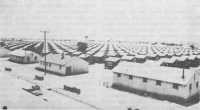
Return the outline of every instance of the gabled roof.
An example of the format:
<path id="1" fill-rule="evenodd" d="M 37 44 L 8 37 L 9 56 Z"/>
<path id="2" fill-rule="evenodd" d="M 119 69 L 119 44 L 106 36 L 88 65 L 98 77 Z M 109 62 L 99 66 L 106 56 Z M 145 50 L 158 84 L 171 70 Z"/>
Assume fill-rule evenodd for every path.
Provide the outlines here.
<path id="1" fill-rule="evenodd" d="M 120 60 L 120 58 L 114 57 L 109 57 L 105 59 L 105 61 L 116 62 Z"/>
<path id="2" fill-rule="evenodd" d="M 99 51 L 99 52 L 92 56 L 97 57 L 103 57 L 105 52 L 101 51 Z"/>
<path id="3" fill-rule="evenodd" d="M 87 62 L 77 57 L 71 57 L 67 55 L 64 55 L 64 57 L 62 60 L 62 54 L 48 54 L 46 57 L 46 61 L 49 62 L 56 64 L 62 65 L 66 65 L 66 66 L 71 64 L 74 63 L 86 62 L 87 64 Z M 44 58 L 41 60 L 44 61 Z"/>
<path id="4" fill-rule="evenodd" d="M 191 55 L 189 56 L 188 57 L 189 60 L 194 60 L 196 57 L 196 55 Z"/>
<path id="5" fill-rule="evenodd" d="M 64 55 L 64 59 L 60 59 L 62 58 L 62 55 L 60 54 L 48 54 L 46 57 L 46 61 L 49 62 L 62 65 L 65 65 L 66 61 L 70 61 L 71 59 L 71 57 L 69 56 Z M 44 61 L 44 58 L 41 60 Z"/>
<path id="6" fill-rule="evenodd" d="M 20 49 L 16 49 L 18 50 L 15 50 L 9 53 L 11 55 L 22 57 L 24 57 L 29 54 L 34 54 L 32 53 L 34 52 L 30 51 L 25 50 L 27 51 Z"/>
<path id="7" fill-rule="evenodd" d="M 166 63 L 174 63 L 176 61 L 178 57 L 173 57 L 169 59 Z"/>
<path id="8" fill-rule="evenodd" d="M 132 60 L 136 57 L 132 56 L 128 56 L 124 55 L 126 56 L 122 56 L 121 60 Z"/>
<path id="9" fill-rule="evenodd" d="M 143 55 L 136 55 L 135 58 L 139 58 L 143 59 L 147 56 Z"/>
<path id="10" fill-rule="evenodd" d="M 82 58 L 86 58 L 90 56 L 91 55 L 86 54 L 82 54 L 78 57 Z"/>
<path id="11" fill-rule="evenodd" d="M 182 56 L 180 57 L 179 57 L 175 60 L 180 61 L 184 61 L 189 57 L 187 56 Z"/>
<path id="12" fill-rule="evenodd" d="M 130 62 L 122 62 L 119 64 L 113 70 L 113 72 L 121 73 L 123 74 L 132 75 L 138 77 L 142 77 L 155 80 L 159 80 L 171 83 L 176 83 L 182 85 L 186 85 L 190 79 L 191 79 L 195 72 L 194 70 L 190 69 L 184 69 L 184 73 L 185 77 L 186 78 L 182 79 L 183 71 L 183 69 L 168 67 L 164 67 L 152 65 L 148 65 L 138 64 Z"/>

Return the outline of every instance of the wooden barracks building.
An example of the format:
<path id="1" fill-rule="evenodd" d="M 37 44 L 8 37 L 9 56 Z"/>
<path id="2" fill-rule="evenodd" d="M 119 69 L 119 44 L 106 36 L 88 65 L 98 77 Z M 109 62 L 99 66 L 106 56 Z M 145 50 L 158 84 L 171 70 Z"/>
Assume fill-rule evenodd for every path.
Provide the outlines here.
<path id="1" fill-rule="evenodd" d="M 81 59 L 77 57 L 73 57 L 65 55 L 59 54 L 50 54 L 46 56 L 46 63 L 44 59 L 41 60 L 38 67 L 37 68 L 37 69 L 44 70 L 45 66 L 45 64 L 46 64 L 46 68 L 48 72 L 55 73 L 59 75 L 68 75 L 84 73 L 88 73 L 88 63 L 84 60 Z"/>
<path id="2" fill-rule="evenodd" d="M 41 56 L 36 53 L 33 53 L 35 52 L 19 49 L 17 50 L 15 50 L 9 53 L 9 60 L 17 63 L 25 63 L 26 64 L 31 63 L 35 63 L 39 62 L 39 61 L 41 58 Z"/>
<path id="3" fill-rule="evenodd" d="M 200 70 L 186 69 L 182 69 L 169 67 L 151 66 L 147 67 L 144 65 L 140 64 L 136 64 L 129 62 L 122 62 L 112 70 L 114 75 L 113 78 L 113 87 L 116 88 L 123 90 L 127 90 L 136 93 L 144 95 L 144 94 L 161 99 L 167 100 L 175 102 L 182 104 L 186 104 L 192 100 L 199 101 L 199 93 L 200 89 L 199 84 Z"/>

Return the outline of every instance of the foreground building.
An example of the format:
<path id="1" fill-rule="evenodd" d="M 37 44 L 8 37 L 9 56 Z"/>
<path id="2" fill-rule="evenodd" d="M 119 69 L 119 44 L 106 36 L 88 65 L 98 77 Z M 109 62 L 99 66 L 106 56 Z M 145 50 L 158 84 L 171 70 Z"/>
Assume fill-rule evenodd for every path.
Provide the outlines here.
<path id="1" fill-rule="evenodd" d="M 123 62 L 116 66 L 113 70 L 114 75 L 113 78 L 113 87 L 123 90 L 127 90 L 136 93 L 144 95 L 149 95 L 156 98 L 165 100 L 174 101 L 181 104 L 187 104 L 188 102 L 195 101 L 199 100 L 199 81 L 200 71 L 198 70 L 186 69 L 182 69 L 167 67 L 152 66 L 146 67 L 146 65 L 130 63 L 131 62 Z"/>
<path id="2" fill-rule="evenodd" d="M 19 50 L 15 50 L 9 53 L 9 60 L 17 63 L 25 63 L 23 64 L 35 63 L 39 62 L 40 58 L 41 59 L 40 55 L 37 54 L 31 51 L 23 50 L 21 49 L 17 49 Z"/>
<path id="3" fill-rule="evenodd" d="M 38 67 L 37 68 L 37 69 L 44 70 L 45 68 L 45 63 L 46 65 L 46 67 L 47 71 L 53 73 L 60 75 L 68 75 L 84 73 L 88 73 L 88 63 L 85 61 L 77 57 L 71 57 L 66 55 L 56 54 L 50 54 L 46 56 L 46 63 L 44 59 L 41 60 Z"/>

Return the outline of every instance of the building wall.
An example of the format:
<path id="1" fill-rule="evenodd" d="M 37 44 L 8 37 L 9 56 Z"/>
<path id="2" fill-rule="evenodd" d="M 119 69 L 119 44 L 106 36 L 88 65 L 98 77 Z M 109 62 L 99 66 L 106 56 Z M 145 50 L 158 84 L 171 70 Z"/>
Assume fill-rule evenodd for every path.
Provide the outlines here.
<path id="1" fill-rule="evenodd" d="M 14 62 L 19 63 L 23 63 L 24 58 L 22 57 L 12 55 L 11 54 L 9 59 Z"/>
<path id="2" fill-rule="evenodd" d="M 74 73 L 87 73 L 88 71 L 88 63 L 84 61 L 84 62 L 79 61 L 77 62 L 78 61 L 74 62 L 73 61 L 69 62 L 70 64 L 62 66 L 61 65 L 61 69 L 59 64 L 57 64 L 51 63 L 51 66 L 47 65 L 46 68 L 48 71 L 57 72 L 55 73 L 60 73 L 62 75 L 66 75 L 66 69 L 67 67 L 71 67 L 71 71 L 72 75 Z M 44 69 L 45 67 L 44 68 L 44 63 L 41 63 L 40 61 L 39 68 Z"/>
<path id="3" fill-rule="evenodd" d="M 66 75 L 65 74 L 66 67 L 65 66 L 61 66 L 61 67 L 60 69 L 60 65 L 56 64 L 53 63 L 48 63 L 46 67 L 47 71 L 50 71 L 58 73 L 62 75 Z M 45 69 L 45 66 L 43 61 L 42 64 L 40 60 L 39 68 L 44 69 Z M 48 65 L 50 64 L 50 66 Z"/>
<path id="4" fill-rule="evenodd" d="M 161 94 L 166 95 L 179 96 L 177 97 L 187 98 L 192 95 L 193 94 L 197 93 L 197 90 L 192 90 L 192 94 L 190 95 L 189 94 L 189 87 L 187 86 L 183 86 L 179 85 L 178 88 L 179 89 L 174 89 L 172 83 L 162 82 L 161 81 L 161 86 L 157 85 L 156 86 L 156 82 L 155 80 L 147 79 L 147 82 L 145 83 L 143 82 L 143 78 L 137 77 L 133 77 L 133 79 L 129 79 L 129 76 L 125 74 L 121 74 L 121 77 L 117 77 L 117 75 L 118 74 L 114 73 L 113 83 L 116 84 L 118 84 L 130 87 L 136 89 L 149 92 Z"/>
<path id="5" fill-rule="evenodd" d="M 33 63 L 40 62 L 38 61 L 42 58 L 38 55 L 33 53 L 29 54 L 27 54 L 24 59 L 24 62 L 27 63 Z M 28 60 L 28 56 L 30 60 L 29 62 Z M 37 57 L 37 59 L 34 58 Z"/>
<path id="6" fill-rule="evenodd" d="M 71 64 L 69 64 L 71 67 L 72 73 L 87 73 L 89 69 L 88 64 L 87 62 L 81 59 L 82 60 L 76 60 L 69 62 Z"/>
<path id="7" fill-rule="evenodd" d="M 13 62 L 24 63 L 34 63 L 38 62 L 41 58 L 39 55 L 32 53 L 34 54 L 27 54 L 26 56 L 22 57 L 20 56 L 10 55 L 10 60 L 15 61 Z M 28 56 L 30 60 L 28 62 Z M 37 60 L 35 60 L 35 57 L 37 57 Z"/>
<path id="8" fill-rule="evenodd" d="M 200 91 L 200 87 L 198 83 L 198 88 L 196 85 L 197 81 L 199 84 L 200 78 L 200 76 L 197 70 L 194 75 L 190 80 L 186 87 L 186 91 L 189 91 L 187 93 L 189 94 L 187 94 L 189 97 L 194 95 L 198 92 Z M 190 87 L 189 87 L 191 83 L 192 87 L 191 85 L 192 88 L 190 92 Z"/>

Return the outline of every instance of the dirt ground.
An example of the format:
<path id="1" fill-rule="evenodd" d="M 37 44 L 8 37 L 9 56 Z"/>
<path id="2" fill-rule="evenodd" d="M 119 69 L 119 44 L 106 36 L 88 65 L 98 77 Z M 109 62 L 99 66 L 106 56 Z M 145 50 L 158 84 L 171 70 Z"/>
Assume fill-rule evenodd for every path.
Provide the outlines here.
<path id="1" fill-rule="evenodd" d="M 141 110 L 200 110 L 200 103 L 187 107 L 183 106 L 173 103 L 166 101 L 162 101 L 148 97 L 141 96 L 134 94 L 126 92 L 120 91 L 110 88 L 110 86 L 112 83 L 112 71 L 104 69 L 104 65 L 98 64 L 90 65 L 90 69 L 88 74 L 84 74 L 71 76 L 58 76 L 54 74 L 48 74 L 44 77 L 44 81 L 40 81 L 34 80 L 35 75 L 43 75 L 43 72 L 36 70 L 35 67 L 39 64 L 19 64 L 8 61 L 6 58 L 1 58 L 0 61 L 0 106 L 6 105 L 10 108 L 26 109 L 28 108 L 35 109 L 35 108 L 40 109 L 55 109 L 86 110 L 95 110 L 93 109 L 100 110 L 127 110 L 128 107 L 132 107 L 133 109 L 138 108 Z M 29 88 L 35 84 L 40 85 L 42 90 L 43 96 L 35 96 L 21 89 L 24 88 Z M 81 89 L 81 93 L 80 95 L 67 91 L 63 91 L 63 85 L 67 85 L 71 87 L 75 87 Z M 9 72 L 4 70 L 4 67 L 11 67 L 13 71 Z M 51 90 L 47 89 L 51 88 Z"/>

